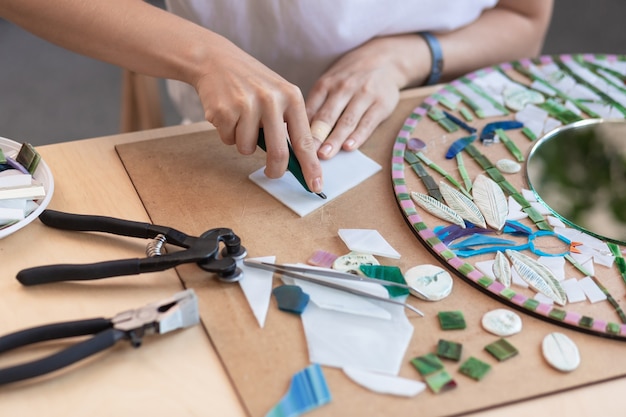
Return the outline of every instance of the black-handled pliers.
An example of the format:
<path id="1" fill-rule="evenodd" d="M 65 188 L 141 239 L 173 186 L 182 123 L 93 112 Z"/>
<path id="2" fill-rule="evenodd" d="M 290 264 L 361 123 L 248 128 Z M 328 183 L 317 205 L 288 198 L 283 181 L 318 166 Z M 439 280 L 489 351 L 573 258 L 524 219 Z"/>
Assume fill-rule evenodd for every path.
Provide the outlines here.
<path id="1" fill-rule="evenodd" d="M 159 251 L 145 258 L 135 258 L 79 265 L 73 264 L 64 264 L 35 267 L 22 270 L 17 275 L 18 282 L 28 286 L 55 282 L 81 280 L 91 280 L 124 275 L 133 275 L 148 272 L 160 271 L 186 263 L 196 262 L 202 269 L 217 274 L 222 281 L 237 282 L 242 276 L 242 271 L 237 266 L 237 261 L 246 256 L 246 250 L 241 244 L 240 238 L 229 228 L 215 228 L 207 231 L 198 237 L 190 236 L 173 228 L 103 216 L 73 214 L 50 210 L 44 210 L 38 217 L 45 225 L 56 228 L 75 231 L 94 231 L 147 239 L 158 239 L 162 243 L 169 243 L 186 249 L 161 255 Z M 220 242 L 225 246 L 220 252 Z"/>
<path id="2" fill-rule="evenodd" d="M 60 369 L 113 346 L 117 342 L 124 339 L 129 341 L 135 347 L 141 346 L 143 336 L 150 333 L 163 334 L 175 330 L 192 326 L 199 322 L 199 316 L 197 298 L 193 290 L 189 289 L 178 293 L 171 297 L 139 308 L 119 313 L 111 319 L 99 318 L 50 324 L 23 330 L 0 337 L 0 353 L 40 342 L 80 336 L 95 335 L 90 338 L 51 355 L 34 361 L 0 369 L 0 385 L 19 381 L 43 375 Z"/>

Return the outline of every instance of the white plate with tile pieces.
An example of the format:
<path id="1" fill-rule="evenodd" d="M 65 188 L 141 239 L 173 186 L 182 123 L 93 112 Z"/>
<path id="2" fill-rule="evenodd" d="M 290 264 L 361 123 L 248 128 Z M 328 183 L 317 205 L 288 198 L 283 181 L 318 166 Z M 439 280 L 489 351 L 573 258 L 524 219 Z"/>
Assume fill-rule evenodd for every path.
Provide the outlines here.
<path id="1" fill-rule="evenodd" d="M 0 239 L 10 235 L 23 228 L 37 218 L 48 205 L 53 195 L 54 189 L 54 181 L 52 173 L 46 163 L 42 158 L 33 176 L 34 179 L 42 183 L 46 194 L 43 199 L 35 200 L 40 206 L 22 220 L 7 227 L 0 228 Z M 16 156 L 22 146 L 22 144 L 0 136 L 0 147 L 6 155 Z"/>

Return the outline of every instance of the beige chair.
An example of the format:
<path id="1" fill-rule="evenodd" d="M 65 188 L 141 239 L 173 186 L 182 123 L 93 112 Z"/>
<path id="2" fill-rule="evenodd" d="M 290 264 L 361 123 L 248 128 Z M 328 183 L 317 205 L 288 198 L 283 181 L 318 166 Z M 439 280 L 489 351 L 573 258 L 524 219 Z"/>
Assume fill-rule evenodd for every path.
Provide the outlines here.
<path id="1" fill-rule="evenodd" d="M 158 128 L 164 125 L 158 80 L 155 78 L 135 73 L 128 70 L 123 70 L 121 114 L 121 124 L 120 129 L 122 133 Z"/>

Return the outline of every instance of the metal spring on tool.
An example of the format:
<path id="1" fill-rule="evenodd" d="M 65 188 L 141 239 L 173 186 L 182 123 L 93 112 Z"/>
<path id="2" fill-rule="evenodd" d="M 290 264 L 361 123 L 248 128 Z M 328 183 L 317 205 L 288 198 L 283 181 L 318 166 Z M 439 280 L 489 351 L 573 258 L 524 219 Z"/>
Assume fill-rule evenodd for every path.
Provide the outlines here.
<path id="1" fill-rule="evenodd" d="M 154 239 L 149 242 L 146 247 L 146 255 L 149 257 L 161 256 L 162 254 L 161 250 L 163 246 L 166 242 L 166 237 L 162 234 L 158 234 Z"/>

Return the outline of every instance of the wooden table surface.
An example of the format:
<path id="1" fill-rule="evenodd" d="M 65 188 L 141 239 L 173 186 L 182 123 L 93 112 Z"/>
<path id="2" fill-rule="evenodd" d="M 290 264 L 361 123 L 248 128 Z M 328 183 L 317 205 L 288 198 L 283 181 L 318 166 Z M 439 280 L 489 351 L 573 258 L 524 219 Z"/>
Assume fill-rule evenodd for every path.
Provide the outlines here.
<path id="1" fill-rule="evenodd" d="M 4 416 L 184 416 L 244 416 L 244 410 L 202 325 L 160 336 L 147 336 L 141 348 L 133 349 L 128 343 L 120 343 L 111 349 L 56 373 L 36 379 L 0 387 L 0 413 Z M 104 234 L 66 232 L 45 227 L 37 220 L 25 228 L 1 240 L 2 278 L 0 282 L 0 334 L 51 322 L 113 316 L 118 312 L 164 298 L 182 290 L 183 286 L 175 270 L 83 283 L 66 283 L 25 288 L 14 278 L 19 270 L 29 267 L 55 263 L 84 263 L 143 256 L 146 242 L 141 239 L 111 238 Z M 118 144 L 154 139 L 212 129 L 208 123 L 194 124 L 49 145 L 38 148 L 54 175 L 55 191 L 49 208 L 73 213 L 98 214 L 140 221 L 150 220 L 114 148 Z M 626 391 L 626 379 L 617 379 L 471 415 L 494 416 L 565 415 L 569 416 L 624 415 L 619 393 Z M 64 346 L 62 341 L 0 355 L 0 368 L 50 353 Z M 426 96 L 431 90 L 415 90 L 403 93 L 403 97 Z"/>

